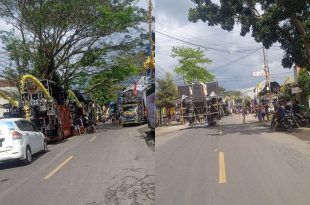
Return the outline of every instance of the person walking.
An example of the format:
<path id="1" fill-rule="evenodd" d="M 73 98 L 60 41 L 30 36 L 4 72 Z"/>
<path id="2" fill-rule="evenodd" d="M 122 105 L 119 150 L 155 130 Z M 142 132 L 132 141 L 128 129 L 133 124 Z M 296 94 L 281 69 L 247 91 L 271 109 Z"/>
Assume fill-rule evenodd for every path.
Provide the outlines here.
<path id="1" fill-rule="evenodd" d="M 261 111 L 262 115 L 261 113 L 262 119 L 262 120 L 264 123 L 266 114 L 264 104 L 261 104 Z"/>
<path id="2" fill-rule="evenodd" d="M 262 122 L 263 121 L 262 116 L 262 106 L 260 103 L 257 108 L 257 115 L 259 122 Z"/>
<path id="3" fill-rule="evenodd" d="M 269 106 L 267 102 L 264 106 L 265 114 L 267 118 L 267 121 L 269 121 Z"/>
<path id="4" fill-rule="evenodd" d="M 247 113 L 247 108 L 245 107 L 244 106 L 242 110 L 243 124 L 245 124 L 245 120 Z"/>
<path id="5" fill-rule="evenodd" d="M 80 129 L 80 124 L 79 126 L 80 122 L 78 117 L 75 117 L 74 124 L 75 135 L 80 135 L 81 134 Z"/>

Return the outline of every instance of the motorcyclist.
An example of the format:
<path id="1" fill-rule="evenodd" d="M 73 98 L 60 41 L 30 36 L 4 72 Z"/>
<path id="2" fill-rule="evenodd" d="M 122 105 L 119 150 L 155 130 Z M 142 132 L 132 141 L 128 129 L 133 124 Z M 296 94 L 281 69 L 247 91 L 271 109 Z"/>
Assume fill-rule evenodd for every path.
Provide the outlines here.
<path id="1" fill-rule="evenodd" d="M 293 113 L 296 114 L 300 114 L 301 110 L 301 106 L 299 105 L 299 101 L 295 100 L 293 103 L 292 108 Z"/>
<path id="2" fill-rule="evenodd" d="M 276 121 L 275 128 L 276 130 L 279 126 L 281 122 L 285 117 L 285 109 L 283 103 L 281 106 L 281 104 L 278 106 L 278 110 L 276 112 Z"/>

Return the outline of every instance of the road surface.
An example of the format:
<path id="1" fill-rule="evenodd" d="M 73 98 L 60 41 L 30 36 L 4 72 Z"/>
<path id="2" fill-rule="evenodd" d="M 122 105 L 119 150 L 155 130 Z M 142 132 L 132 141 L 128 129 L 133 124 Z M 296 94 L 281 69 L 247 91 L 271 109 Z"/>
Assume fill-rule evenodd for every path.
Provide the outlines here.
<path id="1" fill-rule="evenodd" d="M 242 116 L 235 115 L 223 118 L 222 135 L 218 127 L 209 128 L 199 127 L 188 129 L 184 129 L 165 136 L 165 140 L 156 141 L 156 204 L 161 205 L 270 205 L 310 205 L 310 146 L 309 142 L 285 133 L 273 132 L 268 128 L 254 123 L 242 124 Z"/>
<path id="2" fill-rule="evenodd" d="M 25 166 L 18 162 L 0 163 L 0 205 L 65 205 L 138 204 L 155 204 L 155 192 L 154 153 L 147 145 L 140 132 L 137 131 L 142 127 L 129 127 L 118 129 L 100 129 L 97 133 L 72 137 L 62 143 L 50 145 L 48 154 L 38 154 L 32 164 Z"/>

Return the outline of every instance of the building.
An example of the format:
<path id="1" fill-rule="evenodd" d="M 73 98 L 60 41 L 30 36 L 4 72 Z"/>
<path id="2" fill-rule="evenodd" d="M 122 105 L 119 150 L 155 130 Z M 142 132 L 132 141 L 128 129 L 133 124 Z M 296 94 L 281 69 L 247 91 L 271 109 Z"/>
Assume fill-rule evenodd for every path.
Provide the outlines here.
<path id="1" fill-rule="evenodd" d="M 0 78 L 0 91 L 2 94 L 2 95 L 0 94 L 0 117 L 2 117 L 4 112 L 8 111 L 6 110 L 8 109 L 2 107 L 4 106 L 2 105 L 10 103 L 9 102 L 9 100 L 5 98 L 7 97 L 4 95 L 6 95 L 13 98 L 15 95 L 15 97 L 19 95 L 19 92 L 16 86 L 14 85 L 6 79 L 4 78 Z"/>

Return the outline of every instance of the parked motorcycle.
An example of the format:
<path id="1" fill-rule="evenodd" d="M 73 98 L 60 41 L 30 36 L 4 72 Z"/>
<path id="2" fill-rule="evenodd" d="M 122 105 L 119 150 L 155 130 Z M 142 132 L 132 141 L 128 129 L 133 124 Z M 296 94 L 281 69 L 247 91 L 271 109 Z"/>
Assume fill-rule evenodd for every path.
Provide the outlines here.
<path id="1" fill-rule="evenodd" d="M 303 115 L 298 113 L 294 113 L 292 109 L 290 110 L 286 110 L 287 115 L 289 115 L 292 120 L 293 124 L 293 127 L 297 128 L 306 126 L 307 124 L 307 120 Z"/>
<path id="2" fill-rule="evenodd" d="M 279 131 L 283 130 L 284 131 L 290 131 L 288 132 L 292 131 L 293 127 L 293 122 L 291 117 L 289 116 L 291 115 L 286 114 L 286 115 L 282 120 L 281 118 L 280 124 L 276 130 Z M 271 121 L 271 128 L 274 129 L 275 129 L 276 121 L 275 115 L 274 113 Z"/>
<path id="3" fill-rule="evenodd" d="M 90 122 L 89 118 L 87 117 L 85 117 L 85 123 L 86 133 L 91 134 L 89 133 L 94 133 L 96 131 L 95 128 L 94 124 Z"/>

